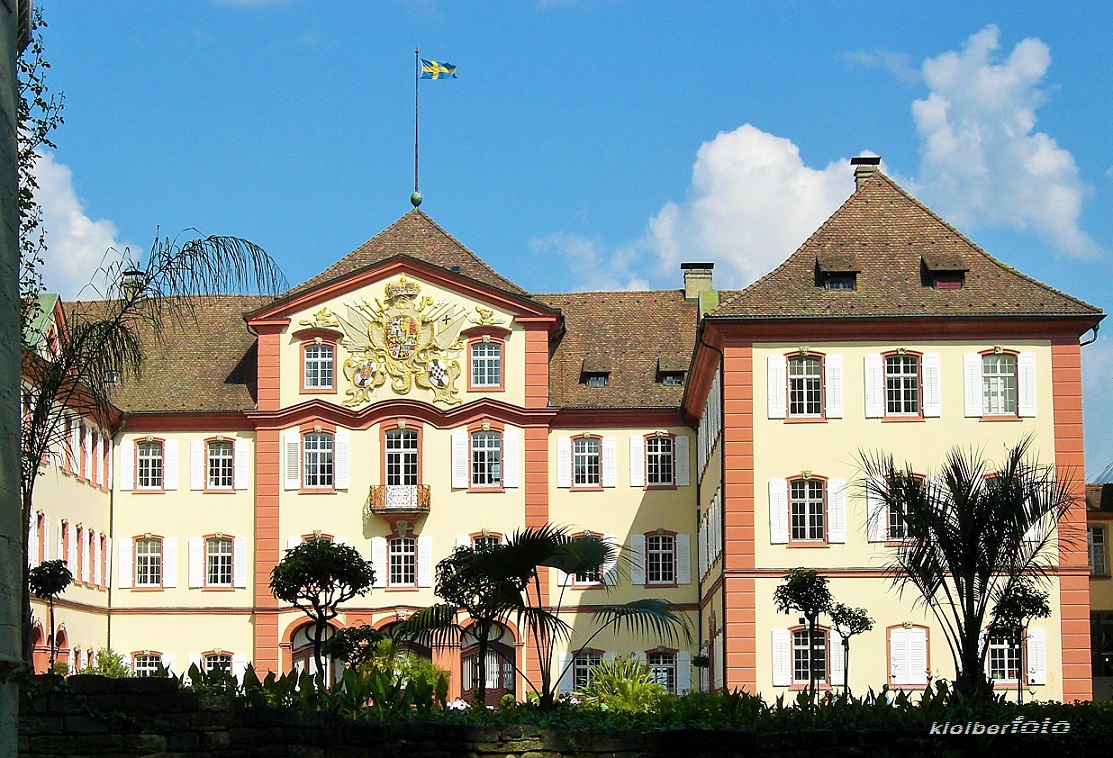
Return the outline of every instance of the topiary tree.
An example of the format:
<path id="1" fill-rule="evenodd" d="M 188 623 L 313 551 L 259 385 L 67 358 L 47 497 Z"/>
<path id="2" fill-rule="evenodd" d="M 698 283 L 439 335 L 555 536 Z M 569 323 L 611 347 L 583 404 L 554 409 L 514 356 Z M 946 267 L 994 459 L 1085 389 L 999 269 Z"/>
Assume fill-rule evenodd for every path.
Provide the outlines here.
<path id="1" fill-rule="evenodd" d="M 831 608 L 832 598 L 826 578 L 813 569 L 795 568 L 785 574 L 783 583 L 775 589 L 773 598 L 776 608 L 783 613 L 787 613 L 791 610 L 797 610 L 804 615 L 808 628 L 809 642 L 808 653 L 809 685 L 808 689 L 809 697 L 814 698 L 816 678 L 816 629 L 818 617 Z"/>
<path id="2" fill-rule="evenodd" d="M 48 602 L 50 633 L 50 652 L 49 667 L 52 672 L 55 666 L 56 652 L 55 625 L 55 598 L 64 592 L 67 587 L 73 582 L 73 576 L 63 559 L 45 561 L 38 566 L 30 570 L 28 584 L 30 592 L 35 596 Z"/>
<path id="3" fill-rule="evenodd" d="M 843 654 L 844 694 L 849 696 L 850 692 L 848 683 L 849 655 L 850 638 L 873 629 L 874 622 L 864 608 L 853 608 L 837 602 L 828 612 L 834 626 L 842 638 L 842 649 L 839 654 Z"/>
<path id="4" fill-rule="evenodd" d="M 1008 592 L 1000 594 L 994 608 L 990 632 L 1004 635 L 1012 641 L 1018 661 L 1017 686 L 1018 702 L 1022 702 L 1024 673 L 1026 669 L 1023 655 L 1024 649 L 1023 643 L 1027 626 L 1030 620 L 1036 618 L 1045 618 L 1050 617 L 1049 594 L 1034 587 L 1030 581 L 1024 580 L 1012 586 Z"/>
<path id="5" fill-rule="evenodd" d="M 280 563 L 272 570 L 270 589 L 277 599 L 290 603 L 302 610 L 314 623 L 314 658 L 318 672 L 323 672 L 322 644 L 331 619 L 337 618 L 339 604 L 370 591 L 375 579 L 374 567 L 353 547 L 319 538 L 312 538 L 287 551 Z"/>

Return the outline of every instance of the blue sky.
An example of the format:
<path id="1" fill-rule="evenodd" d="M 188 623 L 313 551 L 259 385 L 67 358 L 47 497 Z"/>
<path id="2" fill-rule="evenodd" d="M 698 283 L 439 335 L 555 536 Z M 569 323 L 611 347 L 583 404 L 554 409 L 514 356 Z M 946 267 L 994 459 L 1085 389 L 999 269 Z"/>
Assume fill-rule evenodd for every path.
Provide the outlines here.
<path id="1" fill-rule="evenodd" d="M 73 297 L 111 249 L 146 249 L 157 230 L 172 235 L 187 227 L 250 238 L 276 257 L 293 284 L 311 277 L 407 212 L 413 183 L 414 52 L 458 65 L 456 81 L 421 83 L 421 185 L 425 212 L 504 275 L 533 292 L 679 287 L 681 260 L 715 260 L 717 286 L 741 287 L 779 263 L 850 194 L 853 184 L 847 159 L 863 153 L 882 155 L 886 172 L 993 255 L 1032 276 L 1107 310 L 1112 306 L 1113 219 L 1109 213 L 1113 187 L 1113 52 L 1098 31 L 1113 28 L 1113 3 L 1056 3 L 888 3 L 605 2 L 601 1 L 315 3 L 303 0 L 77 3 L 43 0 L 51 87 L 66 94 L 65 123 L 38 169 L 50 241 L 47 286 Z M 1088 474 L 1113 461 L 1113 351 L 1103 339 L 1085 349 Z"/>

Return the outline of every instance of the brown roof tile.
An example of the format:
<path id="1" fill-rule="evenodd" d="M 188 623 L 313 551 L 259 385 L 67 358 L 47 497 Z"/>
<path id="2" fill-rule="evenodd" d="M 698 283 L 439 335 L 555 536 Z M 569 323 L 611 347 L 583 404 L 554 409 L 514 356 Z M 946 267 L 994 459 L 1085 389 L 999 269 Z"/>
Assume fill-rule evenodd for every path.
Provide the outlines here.
<path id="1" fill-rule="evenodd" d="M 709 314 L 712 318 L 806 318 L 902 316 L 1020 316 L 1100 316 L 1101 310 L 1031 279 L 990 256 L 879 172 L 870 177 L 801 247 L 776 269 L 734 296 L 721 295 L 720 305 Z M 817 283 L 816 258 L 837 253 L 854 256 L 860 266 L 855 290 L 829 290 Z M 920 263 L 930 261 L 960 263 L 966 272 L 962 290 L 934 289 L 924 278 Z"/>
<path id="2" fill-rule="evenodd" d="M 555 347 L 550 363 L 550 403 L 555 406 L 574 408 L 674 408 L 679 406 L 684 386 L 665 386 L 658 381 L 658 363 L 687 368 L 693 348 L 697 324 L 697 305 L 684 300 L 683 290 L 631 291 L 535 295 L 537 300 L 562 311 L 566 330 Z M 603 387 L 589 387 L 581 380 L 585 365 L 598 363 L 610 366 L 607 385 Z"/>

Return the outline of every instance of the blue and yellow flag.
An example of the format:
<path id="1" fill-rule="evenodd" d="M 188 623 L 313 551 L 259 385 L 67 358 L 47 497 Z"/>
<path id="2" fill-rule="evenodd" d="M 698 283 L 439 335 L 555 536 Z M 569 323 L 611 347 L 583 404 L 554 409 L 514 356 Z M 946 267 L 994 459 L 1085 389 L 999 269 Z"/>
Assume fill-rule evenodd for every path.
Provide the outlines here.
<path id="1" fill-rule="evenodd" d="M 421 79 L 431 79 L 435 80 L 439 79 L 456 78 L 456 66 L 450 63 L 444 63 L 421 59 Z"/>

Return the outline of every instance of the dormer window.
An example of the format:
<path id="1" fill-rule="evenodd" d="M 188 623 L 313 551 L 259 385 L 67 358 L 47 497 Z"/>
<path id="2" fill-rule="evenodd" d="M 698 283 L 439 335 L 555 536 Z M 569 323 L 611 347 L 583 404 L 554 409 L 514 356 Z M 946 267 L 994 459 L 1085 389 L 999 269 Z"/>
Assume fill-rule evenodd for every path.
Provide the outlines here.
<path id="1" fill-rule="evenodd" d="M 590 387 L 604 387 L 608 385 L 609 374 L 611 373 L 612 367 L 610 359 L 605 356 L 592 356 L 584 359 L 581 370 L 581 382 Z"/>
<path id="2" fill-rule="evenodd" d="M 860 269 L 855 253 L 836 250 L 816 255 L 815 276 L 816 285 L 823 287 L 828 290 L 843 291 L 852 291 L 856 289 L 856 276 Z"/>
<path id="3" fill-rule="evenodd" d="M 841 273 L 839 274 L 830 274 L 826 276 L 825 283 L 826 289 L 831 290 L 856 290 L 856 275 L 853 273 Z"/>
<path id="4" fill-rule="evenodd" d="M 662 354 L 658 356 L 656 375 L 656 381 L 664 386 L 676 387 L 683 386 L 685 374 L 688 367 L 686 360 L 677 356 Z"/>
<path id="5" fill-rule="evenodd" d="M 584 372 L 584 383 L 590 387 L 603 387 L 607 386 L 609 373 L 604 372 Z"/>
<path id="6" fill-rule="evenodd" d="M 948 251 L 933 251 L 922 255 L 921 276 L 923 285 L 932 287 L 939 290 L 955 290 L 964 288 L 964 275 L 968 269 L 960 253 Z"/>
<path id="7" fill-rule="evenodd" d="M 673 387 L 682 386 L 684 381 L 684 372 L 664 372 L 661 374 L 660 383 L 664 386 L 671 386 Z"/>

